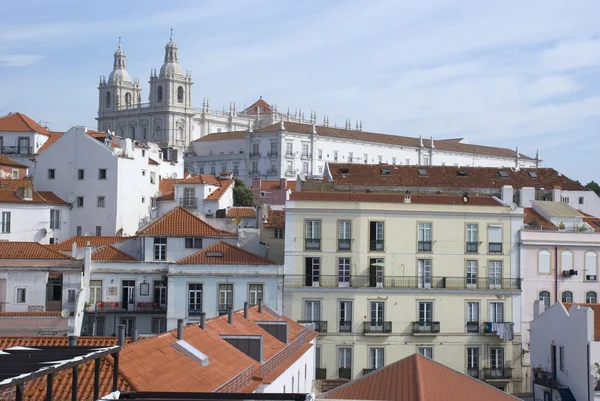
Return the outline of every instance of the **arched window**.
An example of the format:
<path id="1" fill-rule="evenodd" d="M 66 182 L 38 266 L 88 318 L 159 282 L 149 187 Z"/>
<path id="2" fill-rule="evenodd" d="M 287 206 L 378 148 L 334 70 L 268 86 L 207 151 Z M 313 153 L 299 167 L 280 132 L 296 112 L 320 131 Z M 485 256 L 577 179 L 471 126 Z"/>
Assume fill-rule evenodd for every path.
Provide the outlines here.
<path id="1" fill-rule="evenodd" d="M 561 254 L 561 271 L 568 271 L 573 269 L 573 253 L 570 251 L 563 251 Z"/>
<path id="2" fill-rule="evenodd" d="M 157 139 L 161 138 L 161 129 L 160 125 L 156 125 L 155 127 L 154 134 L 154 138 Z"/>
<path id="3" fill-rule="evenodd" d="M 539 294 L 539 301 L 541 301 L 544 303 L 544 307 L 547 308 L 551 307 L 550 306 L 550 293 L 547 291 L 541 291 Z"/>
<path id="4" fill-rule="evenodd" d="M 545 250 L 540 250 L 538 254 L 538 273 L 543 274 L 550 274 L 551 272 L 551 255 L 549 251 Z"/>
<path id="5" fill-rule="evenodd" d="M 597 303 L 597 296 L 596 292 L 592 291 L 588 291 L 587 293 L 586 291 L 586 303 Z"/>
<path id="6" fill-rule="evenodd" d="M 179 86 L 177 90 L 177 99 L 179 103 L 183 103 L 184 99 L 184 91 L 182 86 Z"/>
<path id="7" fill-rule="evenodd" d="M 111 94 L 110 92 L 106 92 L 105 99 L 107 109 L 111 107 Z"/>
<path id="8" fill-rule="evenodd" d="M 126 93 L 125 96 L 125 102 L 127 107 L 130 107 L 132 103 L 132 98 L 130 93 Z"/>
<path id="9" fill-rule="evenodd" d="M 184 129 L 181 125 L 178 129 L 178 132 L 179 140 L 184 140 Z"/>
<path id="10" fill-rule="evenodd" d="M 597 281 L 597 268 L 598 258 L 596 253 L 591 251 L 585 252 L 585 281 Z"/>
<path id="11" fill-rule="evenodd" d="M 159 85 L 157 89 L 157 101 L 158 103 L 162 102 L 163 96 L 163 90 L 162 86 Z"/>
<path id="12" fill-rule="evenodd" d="M 571 291 L 564 291 L 562 294 L 562 302 L 567 303 L 572 303 L 573 301 L 573 295 Z"/>

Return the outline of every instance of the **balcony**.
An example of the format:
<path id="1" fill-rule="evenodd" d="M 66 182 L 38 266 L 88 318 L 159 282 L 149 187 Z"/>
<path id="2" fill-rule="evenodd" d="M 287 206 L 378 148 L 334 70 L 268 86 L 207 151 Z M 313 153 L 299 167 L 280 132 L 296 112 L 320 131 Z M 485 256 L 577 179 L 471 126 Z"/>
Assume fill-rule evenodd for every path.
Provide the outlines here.
<path id="1" fill-rule="evenodd" d="M 294 170 L 288 170 L 290 169 L 286 170 L 285 175 L 288 176 L 294 176 L 295 174 Z"/>
<path id="2" fill-rule="evenodd" d="M 4 154 L 25 155 L 30 155 L 34 154 L 33 147 L 25 146 L 3 146 L 1 147 L 0 148 L 0 154 Z"/>
<path id="3" fill-rule="evenodd" d="M 512 377 L 512 368 L 506 367 L 500 368 L 483 368 L 483 380 L 510 380 Z"/>
<path id="4" fill-rule="evenodd" d="M 196 209 L 198 204 L 197 198 L 180 198 L 179 201 L 179 205 L 185 208 L 192 209 Z"/>
<path id="5" fill-rule="evenodd" d="M 308 153 L 302 153 L 301 156 L 301 158 L 305 160 L 310 159 L 312 158 L 312 154 Z"/>
<path id="6" fill-rule="evenodd" d="M 327 376 L 326 372 L 326 368 L 316 368 L 315 371 L 315 379 L 318 380 L 325 380 Z"/>
<path id="7" fill-rule="evenodd" d="M 424 277 L 414 276 L 390 276 L 376 277 L 368 274 L 362 275 L 351 275 L 348 282 L 347 276 L 343 278 L 344 282 L 340 287 L 340 276 L 336 275 L 322 275 L 311 278 L 310 284 L 306 275 L 302 274 L 296 275 L 285 275 L 284 282 L 284 286 L 292 288 L 298 288 L 316 286 L 327 288 L 337 288 L 341 287 L 354 288 L 408 289 L 420 289 L 424 291 L 431 289 L 466 290 L 510 290 L 514 291 L 521 290 L 521 278 L 515 278 L 461 277 L 447 277 L 435 276 L 427 277 L 427 287 L 424 288 L 425 281 Z M 306 249 L 321 249 L 319 248 L 310 248 L 306 247 Z"/>
<path id="8" fill-rule="evenodd" d="M 351 249 L 351 244 L 352 240 L 350 239 L 338 239 L 338 250 L 345 251 L 350 251 Z"/>
<path id="9" fill-rule="evenodd" d="M 277 175 L 278 173 L 277 169 L 270 169 L 265 172 L 269 175 Z"/>
<path id="10" fill-rule="evenodd" d="M 86 309 L 86 313 L 166 313 L 166 305 L 160 305 L 159 303 L 151 302 L 136 302 L 129 304 L 124 304 L 120 302 L 98 302 L 95 306 L 93 305 Z"/>
<path id="11" fill-rule="evenodd" d="M 474 378 L 479 378 L 480 376 L 480 372 L 478 368 L 467 368 L 467 375 Z"/>
<path id="12" fill-rule="evenodd" d="M 392 332 L 392 321 L 364 321 L 363 324 L 363 334 L 388 334 Z"/>
<path id="13" fill-rule="evenodd" d="M 201 315 L 202 311 L 202 309 L 188 309 L 188 316 L 192 317 L 196 317 Z"/>
<path id="14" fill-rule="evenodd" d="M 478 253 L 478 247 L 479 243 L 477 242 L 466 242 L 466 253 Z"/>
<path id="15" fill-rule="evenodd" d="M 268 153 L 268 157 L 276 157 L 278 156 L 278 152 L 276 151 L 271 151 L 269 152 Z"/>
<path id="16" fill-rule="evenodd" d="M 261 175 L 259 170 L 251 170 L 249 173 L 249 175 L 254 176 L 259 176 Z"/>
<path id="17" fill-rule="evenodd" d="M 492 330 L 492 327 L 494 323 L 500 324 L 509 323 L 507 322 L 484 322 L 484 333 L 487 334 L 497 334 L 497 332 Z"/>
<path id="18" fill-rule="evenodd" d="M 260 158 L 261 156 L 262 155 L 258 152 L 251 152 L 249 155 L 250 158 Z"/>
<path id="19" fill-rule="evenodd" d="M 421 252 L 431 252 L 432 250 L 432 241 L 418 241 L 418 251 Z"/>
<path id="20" fill-rule="evenodd" d="M 287 151 L 285 154 L 286 157 L 289 158 L 294 158 L 295 156 L 293 151 Z"/>
<path id="21" fill-rule="evenodd" d="M 383 251 L 384 249 L 384 240 L 370 240 L 370 251 Z"/>
<path id="22" fill-rule="evenodd" d="M 321 248 L 321 239 L 319 238 L 306 238 L 305 241 L 305 249 L 308 250 L 320 250 Z"/>
<path id="23" fill-rule="evenodd" d="M 220 305 L 218 311 L 218 315 L 223 316 L 228 314 L 228 308 L 226 306 L 222 305 Z"/>
<path id="24" fill-rule="evenodd" d="M 327 333 L 327 321 L 306 320 L 299 320 L 298 323 L 301 324 L 314 324 L 315 330 L 316 331 L 320 333 Z"/>
<path id="25" fill-rule="evenodd" d="M 479 322 L 475 322 L 471 321 L 466 323 L 467 333 L 479 333 L 480 330 L 479 326 Z"/>
<path id="26" fill-rule="evenodd" d="M 338 377 L 341 379 L 346 379 L 351 380 L 352 378 L 351 368 L 339 368 L 338 373 Z"/>
<path id="27" fill-rule="evenodd" d="M 352 331 L 352 321 L 340 321 L 339 324 L 339 332 L 351 333 Z"/>
<path id="28" fill-rule="evenodd" d="M 440 332 L 440 322 L 424 321 L 416 321 L 412 322 L 413 328 L 413 334 L 436 334 Z"/>
<path id="29" fill-rule="evenodd" d="M 488 252 L 491 253 L 502 253 L 502 243 L 500 242 L 490 242 L 488 245 Z"/>

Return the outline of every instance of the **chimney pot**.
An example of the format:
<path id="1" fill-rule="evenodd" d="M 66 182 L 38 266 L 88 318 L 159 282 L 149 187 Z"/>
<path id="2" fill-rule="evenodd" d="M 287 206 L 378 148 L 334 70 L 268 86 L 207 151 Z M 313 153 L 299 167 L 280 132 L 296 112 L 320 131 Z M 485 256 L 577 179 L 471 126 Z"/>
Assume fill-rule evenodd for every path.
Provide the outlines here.
<path id="1" fill-rule="evenodd" d="M 71 335 L 69 336 L 68 337 L 68 343 L 70 347 L 78 346 L 77 345 L 77 336 Z"/>
<path id="2" fill-rule="evenodd" d="M 134 328 L 132 331 L 130 340 L 132 341 L 130 342 L 134 342 L 138 340 L 139 333 L 137 328 Z"/>
<path id="3" fill-rule="evenodd" d="M 118 330 L 118 345 L 122 347 L 124 345 L 125 341 L 125 326 L 123 325 L 119 325 Z"/>
<path id="4" fill-rule="evenodd" d="M 205 330 L 206 320 L 206 314 L 205 312 L 201 312 L 200 315 L 200 328 L 203 330 Z"/>
<path id="5" fill-rule="evenodd" d="M 245 302 L 244 303 L 244 318 L 247 319 L 248 319 L 248 312 L 249 314 L 248 305 L 249 305 L 247 301 Z"/>
<path id="6" fill-rule="evenodd" d="M 262 299 L 259 299 L 258 302 L 258 313 L 262 314 Z"/>
<path id="7" fill-rule="evenodd" d="M 228 320 L 229 324 L 233 325 L 233 311 L 232 307 L 229 307 L 228 310 Z"/>
<path id="8" fill-rule="evenodd" d="M 177 322 L 177 338 L 178 340 L 182 340 L 183 339 L 183 335 L 184 323 L 183 319 L 178 319 Z"/>

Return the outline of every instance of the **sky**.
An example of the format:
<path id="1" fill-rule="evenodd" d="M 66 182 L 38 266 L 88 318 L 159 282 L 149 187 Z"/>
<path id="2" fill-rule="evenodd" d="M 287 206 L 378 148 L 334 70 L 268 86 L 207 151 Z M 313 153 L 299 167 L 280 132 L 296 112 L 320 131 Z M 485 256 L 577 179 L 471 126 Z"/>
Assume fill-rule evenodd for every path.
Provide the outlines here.
<path id="1" fill-rule="evenodd" d="M 119 36 L 127 56 L 127 71 L 142 81 L 142 102 L 147 101 L 150 69 L 160 69 L 171 30 L 179 49 L 179 62 L 183 70 L 191 70 L 194 81 L 193 96 L 194 106 L 200 108 L 204 97 L 209 98 L 211 109 L 228 108 L 233 101 L 239 110 L 261 97 L 278 106 L 279 111 L 302 109 L 307 118 L 314 109 L 320 122 L 326 114 L 331 122 L 343 127 L 345 119 L 362 120 L 364 131 L 439 138 L 465 137 L 470 143 L 511 148 L 533 157 L 538 149 L 544 165 L 582 182 L 600 181 L 600 0 L 533 0 L 496 2 L 475 0 L 371 1 L 304 0 L 300 2 L 273 0 L 187 1 L 147 1 L 3 0 L 0 16 L 0 115 L 20 111 L 60 132 L 78 124 L 96 128 L 99 77 L 110 73 Z"/>

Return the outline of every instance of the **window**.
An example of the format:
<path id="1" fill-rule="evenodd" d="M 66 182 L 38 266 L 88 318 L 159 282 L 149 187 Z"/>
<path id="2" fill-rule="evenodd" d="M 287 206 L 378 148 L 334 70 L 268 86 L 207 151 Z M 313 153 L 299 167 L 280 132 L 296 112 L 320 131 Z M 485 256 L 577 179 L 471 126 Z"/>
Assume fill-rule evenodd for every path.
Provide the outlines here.
<path id="1" fill-rule="evenodd" d="M 98 178 L 99 180 L 103 180 L 107 179 L 107 169 L 99 169 Z"/>
<path id="2" fill-rule="evenodd" d="M 284 229 L 282 228 L 275 228 L 274 231 L 274 238 L 279 239 L 283 239 L 284 237 Z"/>
<path id="3" fill-rule="evenodd" d="M 338 250 L 345 250 L 349 251 L 351 248 L 351 221 L 338 221 Z"/>
<path id="4" fill-rule="evenodd" d="M 221 167 L 221 172 L 225 173 L 227 171 L 227 167 L 226 164 L 222 164 Z"/>
<path id="5" fill-rule="evenodd" d="M 3 213 L 2 211 L 1 229 L 0 231 L 3 233 L 10 233 L 11 231 L 11 212 L 4 211 Z"/>
<path id="6" fill-rule="evenodd" d="M 62 279 L 48 279 L 46 287 L 46 301 L 62 301 Z"/>
<path id="7" fill-rule="evenodd" d="M 78 169 L 78 180 L 84 180 L 85 174 L 85 170 L 83 169 Z"/>
<path id="8" fill-rule="evenodd" d="M 309 174 L 309 163 L 307 162 L 303 162 L 303 173 L 305 174 Z"/>
<path id="9" fill-rule="evenodd" d="M 504 348 L 490 348 L 490 361 L 491 373 L 492 377 L 496 376 L 497 377 L 503 377 L 504 373 L 503 371 L 504 365 Z"/>
<path id="10" fill-rule="evenodd" d="M 551 272 L 551 255 L 549 251 L 545 250 L 540 250 L 538 254 L 538 273 L 541 274 L 550 274 Z"/>
<path id="11" fill-rule="evenodd" d="M 378 155 L 378 163 L 381 164 L 382 164 L 382 156 L 380 155 Z"/>
<path id="12" fill-rule="evenodd" d="M 165 306 L 166 304 L 166 295 L 167 295 L 166 291 L 167 289 L 165 281 L 154 281 L 153 284 L 153 302 L 161 306 Z"/>
<path id="13" fill-rule="evenodd" d="M 76 229 L 76 234 L 77 236 L 81 236 L 82 234 L 82 226 L 77 226 Z"/>
<path id="14" fill-rule="evenodd" d="M 110 108 L 111 106 L 111 94 L 110 92 L 106 92 L 105 97 L 105 102 L 106 108 Z"/>
<path id="15" fill-rule="evenodd" d="M 396 165 L 396 157 L 392 157 L 392 165 Z"/>
<path id="16" fill-rule="evenodd" d="M 503 323 L 504 321 L 504 304 L 501 302 L 490 302 L 489 305 L 489 314 L 490 322 L 495 323 Z"/>
<path id="17" fill-rule="evenodd" d="M 541 291 L 539 294 L 539 301 L 543 302 L 544 306 L 546 309 L 550 307 L 550 293 L 547 291 Z"/>
<path id="18" fill-rule="evenodd" d="M 124 325 L 125 327 L 125 335 L 126 337 L 130 337 L 135 327 L 135 318 L 133 317 L 121 317 L 120 320 L 120 325 Z"/>
<path id="19" fill-rule="evenodd" d="M 433 317 L 433 302 L 428 301 L 424 302 L 418 302 L 418 310 L 419 326 L 425 326 L 422 331 L 426 332 L 431 331 L 432 327 Z"/>
<path id="20" fill-rule="evenodd" d="M 588 281 L 597 281 L 597 268 L 598 258 L 596 253 L 591 251 L 585 253 L 585 279 Z"/>
<path id="21" fill-rule="evenodd" d="M 418 223 L 418 252 L 432 252 L 432 227 L 431 223 Z"/>
<path id="22" fill-rule="evenodd" d="M 210 173 L 211 175 L 215 175 L 216 173 L 216 167 L 215 165 L 211 165 Z M 254 161 L 253 164 L 254 166 Z"/>
<path id="23" fill-rule="evenodd" d="M 370 221 L 370 251 L 384 251 L 384 221 Z"/>
<path id="24" fill-rule="evenodd" d="M 55 179 L 55 169 L 48 169 L 48 179 Z"/>
<path id="25" fill-rule="evenodd" d="M 25 303 L 26 303 L 26 288 L 17 288 L 16 291 L 16 303 L 20 304 Z"/>
<path id="26" fill-rule="evenodd" d="M 318 166 L 318 170 L 319 174 L 322 174 L 323 172 L 323 166 Z"/>
<path id="27" fill-rule="evenodd" d="M 323 156 L 323 152 L 322 149 L 319 149 L 318 152 L 318 159 L 321 160 L 322 160 Z"/>
<path id="28" fill-rule="evenodd" d="M 254 160 L 256 161 L 252 161 L 252 168 L 251 172 L 254 173 L 259 173 L 259 165 L 258 161 Z"/>
<path id="29" fill-rule="evenodd" d="M 151 334 L 158 334 L 162 333 L 166 331 L 166 319 L 164 318 L 152 318 L 152 321 Z"/>
<path id="30" fill-rule="evenodd" d="M 563 251 L 561 254 L 561 271 L 568 271 L 572 269 L 573 269 L 573 253 L 570 251 Z"/>
<path id="31" fill-rule="evenodd" d="M 162 86 L 159 85 L 157 89 L 157 102 L 160 103 L 162 102 L 163 98 L 163 90 Z"/>
<path id="32" fill-rule="evenodd" d="M 320 250 L 321 246 L 321 221 L 317 220 L 307 220 L 305 223 L 305 249 Z"/>
<path id="33" fill-rule="evenodd" d="M 286 163 L 286 172 L 289 176 L 290 175 L 294 173 L 293 163 L 293 160 L 288 160 Z"/>
<path id="34" fill-rule="evenodd" d="M 502 280 L 502 261 L 488 261 L 488 276 L 489 284 L 488 282 L 490 288 L 501 288 Z"/>
<path id="35" fill-rule="evenodd" d="M 353 162 L 353 152 L 349 152 L 348 159 L 348 160 L 350 163 Z"/>
<path id="36" fill-rule="evenodd" d="M 317 300 L 306 300 L 305 302 L 304 319 L 309 322 L 321 322 L 321 302 Z"/>
<path id="37" fill-rule="evenodd" d="M 192 283 L 188 285 L 188 315 L 192 316 L 199 315 L 202 311 L 202 297 L 203 285 L 201 284 Z"/>
<path id="38" fill-rule="evenodd" d="M 184 90 L 182 86 L 179 86 L 177 90 L 177 99 L 178 103 L 183 103 L 184 99 Z"/>
<path id="39" fill-rule="evenodd" d="M 563 197 L 565 196 L 561 197 L 561 202 L 564 203 L 569 204 L 570 202 L 570 198 L 568 197 Z"/>
<path id="40" fill-rule="evenodd" d="M 79 196 L 78 198 L 77 196 L 77 207 L 83 207 L 84 205 L 84 198 L 83 196 Z"/>
<path id="41" fill-rule="evenodd" d="M 596 292 L 592 291 L 588 291 L 587 293 L 586 291 L 586 303 L 597 303 L 597 296 Z"/>
<path id="42" fill-rule="evenodd" d="M 369 287 L 383 287 L 384 281 L 384 267 L 385 267 L 383 258 L 370 258 L 369 273 Z"/>
<path id="43" fill-rule="evenodd" d="M 560 346 L 559 349 L 559 362 L 560 370 L 565 370 L 564 355 L 564 346 Z"/>
<path id="44" fill-rule="evenodd" d="M 155 184 L 156 182 L 156 174 L 155 172 L 151 172 L 150 175 L 150 182 L 151 184 Z"/>
<path id="45" fill-rule="evenodd" d="M 309 148 L 308 144 L 304 144 L 303 142 L 302 147 L 302 157 L 309 157 Z"/>
<path id="46" fill-rule="evenodd" d="M 95 305 L 99 302 L 102 302 L 102 280 L 90 280 L 90 284 L 89 299 L 90 304 Z"/>
<path id="47" fill-rule="evenodd" d="M 105 207 L 105 196 L 98 196 L 97 199 L 97 207 Z"/>
<path id="48" fill-rule="evenodd" d="M 418 353 L 421 355 L 430 359 L 433 359 L 433 347 L 418 347 Z"/>
<path id="49" fill-rule="evenodd" d="M 145 203 L 146 198 L 144 197 L 146 196 L 142 196 L 141 198 L 141 202 L 144 203 Z"/>
<path id="50" fill-rule="evenodd" d="M 185 238 L 185 248 L 190 249 L 201 249 L 202 247 L 202 238 L 196 237 L 192 237 L 194 238 Z"/>
<path id="51" fill-rule="evenodd" d="M 338 151 L 336 150 L 334 150 L 334 161 L 338 161 Z"/>
<path id="52" fill-rule="evenodd" d="M 71 289 L 67 290 L 67 302 L 70 303 L 74 303 L 75 301 L 75 291 L 74 289 Z"/>
<path id="53" fill-rule="evenodd" d="M 338 374 L 339 378 L 352 379 L 352 348 L 344 347 L 339 347 L 338 350 L 338 365 L 339 369 Z"/>
<path id="54" fill-rule="evenodd" d="M 239 165 L 238 163 L 234 163 L 233 166 L 233 175 L 237 176 L 238 174 L 239 176 Z M 202 166 L 201 165 L 202 172 L 199 173 L 202 174 L 203 174 L 204 167 Z"/>
<path id="55" fill-rule="evenodd" d="M 418 259 L 418 288 L 431 288 L 432 268 L 432 263 L 431 259 Z"/>
<path id="56" fill-rule="evenodd" d="M 488 253 L 502 253 L 502 226 L 488 226 Z"/>
<path id="57" fill-rule="evenodd" d="M 479 333 L 479 302 L 467 302 L 467 332 L 472 333 Z"/>
<path id="58" fill-rule="evenodd" d="M 384 365 L 384 348 L 371 348 L 370 351 L 370 369 L 379 369 L 383 367 Z"/>
<path id="59" fill-rule="evenodd" d="M 94 235 L 98 236 L 101 236 L 102 234 L 102 227 L 100 226 L 96 226 L 96 231 L 95 229 L 96 234 Z"/>
<path id="60" fill-rule="evenodd" d="M 468 288 L 473 288 L 477 286 L 478 278 L 478 261 L 476 260 L 467 260 L 466 263 L 466 283 Z"/>
<path id="61" fill-rule="evenodd" d="M 252 143 L 253 148 L 252 155 L 255 156 L 259 156 L 259 145 L 258 143 L 254 143 L 253 145 Z"/>
<path id="62" fill-rule="evenodd" d="M 385 317 L 384 312 L 385 304 L 381 301 L 372 301 L 368 304 L 370 304 L 370 320 L 371 330 L 376 330 L 378 327 L 381 331 L 383 329 Z"/>
<path id="63" fill-rule="evenodd" d="M 467 224 L 466 229 L 466 253 L 478 253 L 478 224 Z"/>
<path id="64" fill-rule="evenodd" d="M 340 287 L 350 287 L 350 258 L 338 258 L 338 281 Z"/>
<path id="65" fill-rule="evenodd" d="M 352 332 L 352 301 L 339 301 L 339 311 L 340 315 L 339 322 L 339 332 Z"/>
<path id="66" fill-rule="evenodd" d="M 263 284 L 249 284 L 249 302 L 251 306 L 258 305 L 258 302 L 263 299 Z"/>
<path id="67" fill-rule="evenodd" d="M 286 155 L 289 156 L 293 156 L 293 143 L 291 142 L 287 142 L 286 145 Z"/>
<path id="68" fill-rule="evenodd" d="M 563 303 L 572 303 L 573 301 L 573 295 L 571 291 L 564 291 L 561 298 Z"/>
<path id="69" fill-rule="evenodd" d="M 156 198 L 153 197 L 151 198 L 150 199 L 151 208 L 154 209 L 157 207 L 157 202 Z"/>
<path id="70" fill-rule="evenodd" d="M 129 137 L 134 140 L 135 140 L 136 128 L 135 124 L 130 126 L 130 130 Z"/>
<path id="71" fill-rule="evenodd" d="M 579 204 L 582 205 L 584 204 L 584 197 L 582 196 L 580 197 L 579 198 Z"/>
<path id="72" fill-rule="evenodd" d="M 367 164 L 368 162 L 368 154 L 363 154 L 363 158 L 364 164 Z"/>
<path id="73" fill-rule="evenodd" d="M 12 169 L 12 179 L 17 180 L 15 179 L 19 179 L 19 170 L 17 169 Z"/>
<path id="74" fill-rule="evenodd" d="M 277 143 L 276 141 L 272 141 L 271 143 L 270 141 L 270 156 L 274 156 L 277 155 Z"/>
<path id="75" fill-rule="evenodd" d="M 467 347 L 467 374 L 472 377 L 477 378 L 479 377 L 479 347 Z"/>
<path id="76" fill-rule="evenodd" d="M 228 312 L 229 308 L 233 308 L 233 284 L 219 284 L 219 314 L 223 314 Z"/>
<path id="77" fill-rule="evenodd" d="M 162 260 L 162 261 L 166 260 L 167 240 L 167 238 L 163 238 L 157 237 L 158 238 L 154 238 L 154 260 Z"/>

